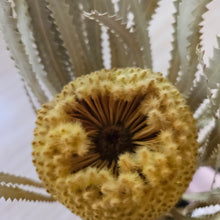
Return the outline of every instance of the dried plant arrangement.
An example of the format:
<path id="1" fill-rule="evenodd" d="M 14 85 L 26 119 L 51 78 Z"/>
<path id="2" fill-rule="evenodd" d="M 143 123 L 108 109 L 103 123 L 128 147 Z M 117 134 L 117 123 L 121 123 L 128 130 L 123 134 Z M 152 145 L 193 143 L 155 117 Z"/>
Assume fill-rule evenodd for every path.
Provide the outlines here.
<path id="1" fill-rule="evenodd" d="M 74 213 L 87 220 L 106 219 L 157 220 L 176 219 L 180 220 L 203 219 L 216 220 L 220 218 L 220 212 L 199 217 L 192 217 L 192 213 L 196 208 L 220 204 L 220 188 L 214 188 L 206 192 L 189 194 L 185 193 L 195 171 L 202 166 L 211 166 L 217 171 L 220 166 L 220 50 L 220 37 L 217 38 L 219 44 L 212 57 L 208 66 L 203 61 L 204 52 L 201 45 L 203 16 L 211 0 L 173 0 L 171 4 L 175 7 L 173 27 L 171 58 L 167 72 L 162 74 L 153 72 L 152 40 L 149 33 L 149 29 L 154 14 L 159 6 L 160 0 L 77 0 L 34 0 L 0 0 L 0 28 L 23 81 L 26 92 L 33 108 L 37 113 L 36 127 L 34 131 L 33 150 L 33 162 L 42 183 L 26 178 L 0 172 L 0 196 L 6 199 L 50 202 L 59 201 Z M 21 184 L 46 189 L 50 196 L 33 191 L 29 192 L 20 187 Z M 180 208 L 178 203 L 181 199 L 187 201 L 188 205 Z M 132 15 L 132 25 L 128 25 L 130 15 Z M 110 68 L 104 68 L 107 60 Z M 212 123 L 210 129 L 204 129 Z"/>

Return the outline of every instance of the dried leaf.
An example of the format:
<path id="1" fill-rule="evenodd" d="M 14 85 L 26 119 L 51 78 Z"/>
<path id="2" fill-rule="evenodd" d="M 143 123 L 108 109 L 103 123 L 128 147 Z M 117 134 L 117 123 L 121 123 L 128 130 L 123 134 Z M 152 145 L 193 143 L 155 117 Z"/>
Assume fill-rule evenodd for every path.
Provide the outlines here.
<path id="1" fill-rule="evenodd" d="M 140 49 L 140 47 L 134 36 L 134 33 L 132 33 L 127 29 L 125 24 L 122 24 L 122 21 L 115 16 L 109 16 L 108 13 L 101 14 L 96 11 L 95 11 L 91 13 L 86 13 L 85 11 L 84 15 L 89 18 L 92 19 L 96 20 L 97 22 L 104 25 L 109 28 L 112 32 L 113 33 L 117 34 L 123 41 L 127 46 L 129 49 L 134 61 L 135 61 L 137 66 L 142 67 L 143 67 L 143 64 L 142 53 Z M 128 65 L 129 67 L 129 62 Z"/>
<path id="2" fill-rule="evenodd" d="M 14 187 L 6 185 L 1 185 L 0 183 L 0 198 L 2 197 L 6 200 L 11 199 L 12 201 L 14 200 L 18 200 L 35 201 L 53 202 L 56 201 L 51 197 L 40 194 L 39 193 L 31 192 L 21 189 L 17 187 Z"/>
<path id="3" fill-rule="evenodd" d="M 28 185 L 36 187 L 40 187 L 41 188 L 43 187 L 42 183 L 36 181 L 25 177 L 17 176 L 14 175 L 1 172 L 0 173 L 0 183 L 5 182 L 3 183 L 19 184 Z"/>
<path id="4" fill-rule="evenodd" d="M 56 93 L 60 92 L 63 86 L 67 84 L 71 79 L 69 71 L 66 67 L 67 61 L 66 55 L 64 49 L 57 43 L 61 42 L 56 32 L 56 28 L 52 21 L 49 10 L 46 7 L 46 2 L 41 0 L 38 1 L 26 0 L 31 18 L 31 24 L 33 32 L 34 40 L 37 46 L 39 53 L 44 69 L 47 74 L 47 78 L 54 86 L 56 90 Z"/>
<path id="5" fill-rule="evenodd" d="M 52 0 L 48 1 L 47 0 L 48 5 L 48 9 L 52 12 L 52 17 L 53 17 L 58 29 L 64 45 L 68 53 L 70 60 L 70 62 L 74 68 L 75 72 L 74 73 L 75 77 L 85 74 L 89 73 L 89 66 L 91 66 L 92 65 L 88 65 L 90 59 L 89 58 L 89 54 L 86 54 L 86 51 L 84 51 L 82 46 L 80 42 L 80 38 L 82 34 L 83 33 L 78 33 L 74 24 L 73 23 L 73 17 L 70 13 L 70 8 L 68 4 L 67 5 L 65 1 L 60 1 Z"/>
<path id="6" fill-rule="evenodd" d="M 15 61 L 16 66 L 19 70 L 19 72 L 21 75 L 26 81 L 28 85 L 31 89 L 33 93 L 37 98 L 40 103 L 44 103 L 48 100 L 37 79 L 28 60 L 28 58 L 25 52 L 24 46 L 21 42 L 21 36 L 19 32 L 17 30 L 17 20 L 11 16 L 11 10 L 10 5 L 6 0 L 2 0 L 1 2 L 0 0 L 0 28 L 6 42 L 11 53 L 12 57 Z"/>

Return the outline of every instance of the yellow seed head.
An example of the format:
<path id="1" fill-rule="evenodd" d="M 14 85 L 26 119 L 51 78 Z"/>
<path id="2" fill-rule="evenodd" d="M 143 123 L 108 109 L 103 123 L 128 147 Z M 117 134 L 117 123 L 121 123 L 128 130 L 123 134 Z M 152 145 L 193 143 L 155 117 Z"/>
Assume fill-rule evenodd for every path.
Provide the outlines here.
<path id="1" fill-rule="evenodd" d="M 84 219 L 123 220 L 131 219 L 136 220 L 140 219 L 153 220 L 171 209 L 179 199 L 191 180 L 196 165 L 198 144 L 197 143 L 197 133 L 194 119 L 188 107 L 176 88 L 158 73 L 154 73 L 150 70 L 143 70 L 138 68 L 102 70 L 78 78 L 66 85 L 61 93 L 56 96 L 54 100 L 42 106 L 38 113 L 34 135 L 33 148 L 33 161 L 40 178 L 49 192 L 59 201 L 69 208 L 72 212 L 80 216 Z"/>

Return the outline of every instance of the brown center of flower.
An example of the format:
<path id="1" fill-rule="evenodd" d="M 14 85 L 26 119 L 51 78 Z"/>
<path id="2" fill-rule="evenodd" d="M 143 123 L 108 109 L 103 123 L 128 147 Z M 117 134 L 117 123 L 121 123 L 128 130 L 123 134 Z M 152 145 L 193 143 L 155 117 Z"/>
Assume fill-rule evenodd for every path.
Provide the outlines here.
<path id="1" fill-rule="evenodd" d="M 111 125 L 106 127 L 97 134 L 94 139 L 94 143 L 96 147 L 96 151 L 99 153 L 102 160 L 107 160 L 111 163 L 113 160 L 117 160 L 119 155 L 125 152 L 133 152 L 135 146 L 132 142 L 132 135 L 129 131 L 129 129 L 122 127 L 124 126 Z"/>
<path id="2" fill-rule="evenodd" d="M 77 105 L 72 109 L 67 108 L 66 113 L 75 121 L 79 121 L 87 133 L 89 139 L 91 144 L 89 151 L 84 156 L 74 155 L 72 162 L 72 172 L 76 172 L 81 169 L 85 168 L 89 166 L 98 168 L 107 167 L 112 170 L 114 174 L 118 175 L 118 167 L 117 163 L 120 155 L 126 152 L 135 152 L 135 150 L 138 146 L 147 145 L 151 142 L 156 141 L 159 131 L 150 128 L 146 122 L 147 116 L 139 112 L 139 108 L 144 96 L 139 95 L 135 97 L 130 101 L 112 99 L 110 96 L 104 95 L 100 95 L 95 98 L 89 97 L 85 99 L 77 100 Z"/>

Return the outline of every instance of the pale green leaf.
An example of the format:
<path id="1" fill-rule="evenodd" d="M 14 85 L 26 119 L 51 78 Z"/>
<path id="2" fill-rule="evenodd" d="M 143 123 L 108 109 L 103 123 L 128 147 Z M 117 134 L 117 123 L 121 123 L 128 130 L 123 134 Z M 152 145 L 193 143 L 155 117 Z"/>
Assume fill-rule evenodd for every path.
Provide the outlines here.
<path id="1" fill-rule="evenodd" d="M 146 19 L 148 22 L 149 23 L 152 18 L 152 17 L 154 14 L 159 5 L 159 2 L 162 0 L 155 0 L 151 1 L 147 0 L 141 0 L 140 3 L 141 6 L 145 12 Z"/>
<path id="2" fill-rule="evenodd" d="M 118 13 L 117 11 L 118 17 L 122 19 L 123 23 L 127 23 L 128 19 L 128 14 L 130 7 L 130 1 L 126 0 L 120 0 L 119 3 L 119 10 Z"/>
<path id="3" fill-rule="evenodd" d="M 190 89 L 192 88 L 195 77 L 196 69 L 197 71 L 198 59 L 196 53 L 196 48 L 198 44 L 200 44 L 201 39 L 200 38 L 201 25 L 200 25 L 203 20 L 203 15 L 207 10 L 206 6 L 211 0 L 196 0 L 188 1 L 184 0 L 180 5 L 180 8 L 178 20 L 177 19 L 178 31 L 177 35 L 178 37 L 178 46 L 180 54 L 181 66 L 181 73 L 180 78 L 176 85 L 182 94 L 186 97 L 188 97 L 190 93 Z"/>
<path id="4" fill-rule="evenodd" d="M 92 40 L 88 38 L 88 34 L 86 29 L 88 20 L 85 21 L 85 17 L 83 15 L 82 11 L 85 10 L 85 6 L 87 9 L 88 5 L 89 4 L 93 4 L 91 3 L 95 1 L 94 0 L 88 1 L 87 2 L 84 0 L 79 0 L 77 4 L 76 3 L 75 1 L 70 0 L 66 0 L 67 4 L 68 4 L 70 9 L 69 13 L 73 16 L 73 25 L 74 23 L 76 33 L 79 35 L 79 40 L 81 45 L 87 56 L 88 73 L 98 69 L 102 68 L 102 61 L 100 57 L 100 61 L 101 65 L 97 65 L 98 63 L 96 58 L 93 53 L 94 52 L 91 48 L 92 43 L 93 43 L 94 46 L 94 41 L 89 43 L 89 41 L 91 41 Z M 98 26 L 98 25 L 94 23 L 94 24 Z M 82 6 L 79 5 L 82 4 Z"/>
<path id="5" fill-rule="evenodd" d="M 23 80 L 25 79 L 22 79 L 23 83 L 23 88 L 24 86 L 25 93 L 28 99 L 33 111 L 34 111 L 35 115 L 37 112 L 37 108 L 34 103 L 33 98 L 30 93 L 28 86 L 26 85 L 26 81 Z"/>
<path id="6" fill-rule="evenodd" d="M 109 42 L 111 57 L 111 67 L 127 67 L 128 60 L 130 59 L 128 51 L 124 48 L 119 37 L 114 34 L 109 30 L 107 30 L 107 31 L 109 38 Z M 97 6 L 94 9 L 101 13 L 108 12 L 110 16 L 111 15 L 114 15 L 114 9 L 113 5 L 111 1 L 107 1 L 97 0 L 96 1 Z"/>
<path id="7" fill-rule="evenodd" d="M 220 202 L 220 188 L 217 188 L 209 191 L 196 193 L 187 193 L 183 194 L 182 198 L 185 200 L 194 201 L 207 202 L 212 201 L 216 201 Z"/>
<path id="8" fill-rule="evenodd" d="M 205 164 L 209 159 L 216 150 L 217 152 L 218 144 L 220 144 L 220 119 L 217 119 L 216 122 L 215 126 L 211 133 L 207 147 L 204 149 L 204 153 L 202 155 L 202 165 L 203 163 Z"/>
<path id="9" fill-rule="evenodd" d="M 172 25 L 173 27 L 173 32 L 172 37 L 173 39 L 171 43 L 172 44 L 171 57 L 170 64 L 169 66 L 167 78 L 174 84 L 176 83 L 177 78 L 180 68 L 180 56 L 178 48 L 177 33 L 177 20 L 179 13 L 179 5 L 182 0 L 175 0 L 173 3 L 176 11 L 175 12 L 173 15 L 174 21 Z"/>
<path id="10" fill-rule="evenodd" d="M 208 77 L 209 81 L 209 85 L 211 88 L 215 87 L 216 83 L 220 83 L 220 61 L 219 63 L 220 57 L 220 37 L 217 37 L 218 44 L 218 48 L 215 48 L 214 50 L 214 54 L 212 58 L 210 60 L 210 64 L 206 70 L 206 74 Z"/>
<path id="11" fill-rule="evenodd" d="M 17 20 L 11 16 L 11 10 L 10 5 L 6 0 L 2 0 L 1 2 L 0 0 L 0 28 L 6 42 L 17 67 L 22 77 L 26 80 L 28 87 L 30 87 L 33 93 L 36 97 L 40 103 L 45 103 L 48 99 L 45 94 L 40 85 L 33 70 L 31 65 L 25 52 L 24 45 L 22 44 L 21 37 L 20 33 L 17 30 Z"/>
<path id="12" fill-rule="evenodd" d="M 75 26 L 73 22 L 73 15 L 70 14 L 70 8 L 68 4 L 64 1 L 49 0 L 51 1 L 47 1 L 49 10 L 52 12 L 52 17 L 53 17 L 61 36 L 64 45 L 68 53 L 70 60 L 69 60 L 72 65 L 74 68 L 74 74 L 76 77 L 85 74 L 89 73 L 89 63 L 90 61 L 89 56 L 83 48 L 80 41 L 80 37 L 82 33 L 78 33 Z"/>
<path id="13" fill-rule="evenodd" d="M 66 67 L 67 63 L 67 57 L 65 51 L 62 47 L 60 42 L 63 42 L 59 38 L 56 30 L 56 26 L 54 25 L 53 20 L 50 16 L 50 11 L 46 7 L 46 2 L 42 0 L 36 1 L 26 0 L 31 18 L 31 25 L 35 42 L 41 59 L 41 62 L 47 75 L 46 77 L 53 85 L 56 89 L 56 93 L 60 92 L 64 85 L 66 85 L 71 79 L 70 74 Z"/>
<path id="14" fill-rule="evenodd" d="M 218 220 L 220 216 L 220 213 L 216 213 L 212 215 L 207 215 L 207 216 L 205 215 L 197 217 L 186 216 L 182 214 L 176 210 L 172 210 L 171 212 L 173 216 L 173 219 L 176 220 Z"/>
<path id="15" fill-rule="evenodd" d="M 145 8 L 143 8 L 141 4 L 138 4 L 136 0 L 131 0 L 129 1 L 131 6 L 130 11 L 133 13 L 134 17 L 135 26 L 134 27 L 134 32 L 135 32 L 141 46 L 143 53 L 144 64 L 144 68 L 152 68 L 152 60 L 151 55 L 152 57 L 151 51 L 150 40 L 148 26 L 149 28 L 149 21 L 145 13 Z"/>
<path id="16" fill-rule="evenodd" d="M 56 82 L 54 79 L 53 84 L 48 80 L 47 75 L 42 64 L 39 62 L 41 61 L 38 50 L 35 46 L 35 43 L 32 35 L 32 31 L 31 18 L 28 9 L 27 2 L 24 0 L 16 0 L 14 1 L 15 5 L 15 9 L 17 17 L 18 27 L 18 29 L 21 34 L 21 38 L 24 45 L 25 51 L 28 56 L 30 64 L 32 65 L 33 69 L 33 70 L 38 77 L 45 85 L 48 90 L 54 95 L 57 93 L 56 88 L 58 89 L 60 85 L 56 86 Z"/>
<path id="17" fill-rule="evenodd" d="M 100 25 L 98 24 L 94 21 L 88 19 L 83 16 L 83 17 L 85 20 L 85 28 L 87 36 L 88 44 L 88 46 L 92 55 L 91 58 L 92 61 L 95 65 L 95 69 L 98 70 L 103 68 L 102 49 L 102 44 L 101 35 L 102 33 Z M 86 0 L 80 0 L 79 2 L 81 3 L 83 7 L 83 11 L 89 12 L 93 10 L 97 7 L 97 1 L 95 0 L 88 1 Z"/>
<path id="18" fill-rule="evenodd" d="M 143 67 L 143 60 L 142 53 L 140 49 L 140 46 L 135 38 L 135 34 L 129 31 L 129 29 L 127 29 L 125 24 L 122 24 L 122 21 L 115 16 L 109 16 L 108 13 L 101 14 L 96 11 L 95 11 L 91 13 L 84 13 L 86 17 L 96 20 L 99 23 L 106 26 L 107 27 L 114 33 L 120 37 L 126 45 L 130 51 L 130 53 L 133 58 L 133 60 L 138 67 Z M 128 66 L 133 64 L 129 63 L 128 62 Z"/>

